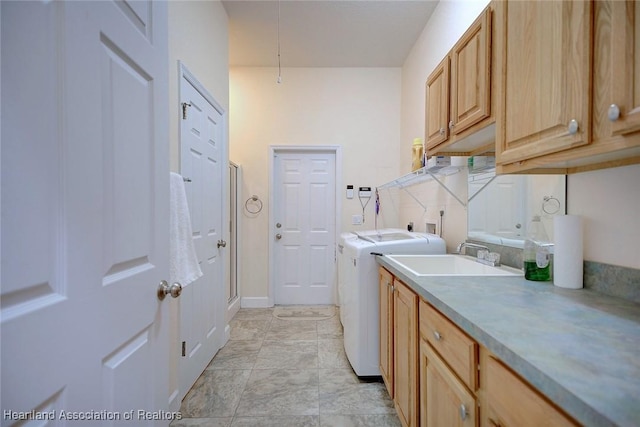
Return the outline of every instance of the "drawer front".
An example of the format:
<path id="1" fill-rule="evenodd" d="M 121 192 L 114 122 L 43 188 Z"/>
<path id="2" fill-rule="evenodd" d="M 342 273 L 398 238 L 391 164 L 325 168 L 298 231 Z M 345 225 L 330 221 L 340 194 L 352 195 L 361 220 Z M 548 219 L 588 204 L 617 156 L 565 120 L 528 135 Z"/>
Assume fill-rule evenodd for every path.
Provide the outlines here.
<path id="1" fill-rule="evenodd" d="M 486 386 L 486 396 L 488 404 L 487 418 L 490 426 L 511 426 L 536 427 L 541 425 L 554 426 L 576 426 L 573 420 L 560 411 L 526 383 L 513 373 L 500 362 L 490 355 L 486 360 Z"/>
<path id="2" fill-rule="evenodd" d="M 427 341 L 458 376 L 473 392 L 478 389 L 478 344 L 463 332 L 448 319 L 424 301 L 420 301 L 419 311 L 420 335 L 422 339 Z"/>

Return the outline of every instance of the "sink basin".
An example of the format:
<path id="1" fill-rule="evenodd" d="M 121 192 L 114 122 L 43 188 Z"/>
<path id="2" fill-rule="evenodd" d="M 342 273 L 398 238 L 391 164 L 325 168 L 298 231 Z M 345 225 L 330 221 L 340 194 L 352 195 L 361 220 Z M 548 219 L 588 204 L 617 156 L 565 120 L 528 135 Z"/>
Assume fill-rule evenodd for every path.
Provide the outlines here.
<path id="1" fill-rule="evenodd" d="M 479 263 L 473 258 L 460 255 L 454 255 L 384 255 L 389 259 L 408 270 L 415 275 L 420 276 L 522 276 L 523 272 L 517 269 L 505 266 L 495 267 Z"/>

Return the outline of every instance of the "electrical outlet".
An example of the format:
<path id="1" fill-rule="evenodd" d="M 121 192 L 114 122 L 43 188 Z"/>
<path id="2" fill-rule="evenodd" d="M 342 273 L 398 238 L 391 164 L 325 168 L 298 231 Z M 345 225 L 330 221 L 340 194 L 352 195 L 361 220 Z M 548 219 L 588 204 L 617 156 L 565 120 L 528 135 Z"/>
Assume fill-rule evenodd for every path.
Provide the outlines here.
<path id="1" fill-rule="evenodd" d="M 355 225 L 361 225 L 362 223 L 362 215 L 352 215 L 352 224 Z"/>

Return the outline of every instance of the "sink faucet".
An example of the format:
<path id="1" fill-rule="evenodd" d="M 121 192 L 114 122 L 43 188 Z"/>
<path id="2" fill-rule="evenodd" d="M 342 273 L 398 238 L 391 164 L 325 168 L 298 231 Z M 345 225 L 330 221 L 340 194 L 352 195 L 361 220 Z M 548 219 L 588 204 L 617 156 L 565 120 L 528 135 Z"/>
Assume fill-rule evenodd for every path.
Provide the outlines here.
<path id="1" fill-rule="evenodd" d="M 478 249 L 483 249 L 489 251 L 489 248 L 485 246 L 473 243 L 467 242 L 463 242 L 458 245 L 455 253 L 460 254 L 462 253 L 462 250 L 468 247 Z"/>

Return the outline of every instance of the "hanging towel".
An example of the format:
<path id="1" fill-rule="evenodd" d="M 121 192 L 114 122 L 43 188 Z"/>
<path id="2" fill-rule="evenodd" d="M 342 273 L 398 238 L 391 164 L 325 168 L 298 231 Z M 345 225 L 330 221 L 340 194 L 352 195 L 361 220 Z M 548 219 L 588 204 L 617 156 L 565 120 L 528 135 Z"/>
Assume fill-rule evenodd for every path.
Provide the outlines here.
<path id="1" fill-rule="evenodd" d="M 183 287 L 194 281 L 203 275 L 197 259 L 195 248 L 193 243 L 192 230 L 188 205 L 186 196 L 184 180 L 182 176 L 176 173 L 171 172 L 170 177 L 170 270 L 169 275 L 170 279 L 170 283 L 179 282 Z"/>

